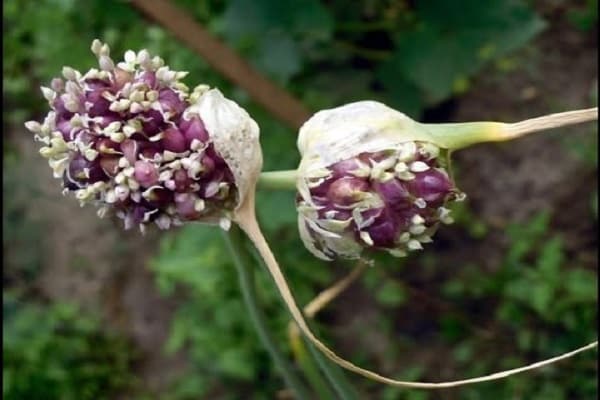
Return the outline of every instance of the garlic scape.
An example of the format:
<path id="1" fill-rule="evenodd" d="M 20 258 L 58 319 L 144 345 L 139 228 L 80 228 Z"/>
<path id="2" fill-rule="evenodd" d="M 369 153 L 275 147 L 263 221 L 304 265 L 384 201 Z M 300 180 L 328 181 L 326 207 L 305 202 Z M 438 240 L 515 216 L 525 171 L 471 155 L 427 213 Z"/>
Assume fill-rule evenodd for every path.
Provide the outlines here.
<path id="1" fill-rule="evenodd" d="M 597 118 L 597 109 L 582 110 L 546 116 L 513 124 L 493 122 L 480 122 L 445 124 L 427 124 L 416 122 L 402 113 L 376 101 L 361 101 L 318 112 L 301 127 L 297 143 L 302 159 L 296 172 L 298 224 L 300 235 L 307 249 L 316 256 L 325 260 L 337 258 L 356 259 L 364 257 L 364 250 L 386 251 L 395 256 L 402 257 L 432 241 L 432 237 L 441 223 L 449 224 L 453 221 L 448 207 L 451 202 L 464 200 L 465 196 L 456 186 L 451 177 L 449 152 L 482 142 L 510 140 L 531 132 L 591 120 Z M 284 173 L 271 173 L 264 177 L 283 184 Z"/>
<path id="2" fill-rule="evenodd" d="M 443 133 L 411 120 L 403 114 L 377 102 L 364 101 L 317 113 L 301 127 L 297 145 L 303 158 L 297 171 L 275 171 L 261 174 L 260 184 L 281 190 L 291 182 L 297 184 L 300 233 L 307 248 L 320 258 L 329 259 L 336 257 L 359 258 L 363 249 L 384 249 L 397 256 L 402 256 L 426 243 L 440 222 L 450 223 L 451 219 L 445 206 L 448 202 L 462 199 L 464 195 L 456 189 L 446 170 L 448 151 L 474 142 L 473 125 L 467 126 L 468 140 L 460 140 L 460 133 L 451 139 L 437 140 Z M 474 378 L 447 382 L 417 382 L 396 380 L 358 366 L 336 354 L 311 331 L 255 218 L 254 191 L 250 191 L 245 202 L 236 212 L 235 221 L 254 243 L 264 261 L 298 328 L 312 344 L 331 360 L 343 368 L 375 381 L 393 386 L 433 389 L 451 387 L 499 379 L 556 362 L 598 346 L 596 342 L 559 356 L 519 368 Z M 485 129 L 500 132 L 496 123 L 477 125 L 476 131 L 486 133 L 486 142 L 497 137 L 489 134 Z M 520 134 L 530 129 L 514 131 Z M 463 129 L 464 125 L 453 129 Z"/>

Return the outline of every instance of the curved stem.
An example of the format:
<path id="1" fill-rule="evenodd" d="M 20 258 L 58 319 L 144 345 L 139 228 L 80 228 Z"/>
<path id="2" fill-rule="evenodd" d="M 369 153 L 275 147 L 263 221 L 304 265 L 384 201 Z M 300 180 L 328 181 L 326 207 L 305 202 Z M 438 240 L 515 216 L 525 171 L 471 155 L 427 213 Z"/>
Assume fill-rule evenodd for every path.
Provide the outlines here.
<path id="1" fill-rule="evenodd" d="M 369 265 L 369 264 L 361 260 L 351 272 L 331 286 L 321 292 L 305 306 L 303 310 L 305 315 L 309 318 L 314 318 L 317 312 L 318 312 L 333 300 L 347 288 L 356 280 Z"/>
<path id="2" fill-rule="evenodd" d="M 281 295 L 298 326 L 307 339 L 326 356 L 341 367 L 375 381 L 393 386 L 429 389 L 439 389 L 496 380 L 526 371 L 539 368 L 573 356 L 581 352 L 592 349 L 598 346 L 597 341 L 565 354 L 515 369 L 506 370 L 474 378 L 443 382 L 420 382 L 396 380 L 382 375 L 368 369 L 362 368 L 341 357 L 332 350 L 320 340 L 316 336 L 309 327 L 293 296 L 285 278 L 256 220 L 254 191 L 250 191 L 244 203 L 236 210 L 235 221 L 251 240 L 259 252 L 272 276 Z"/>
<path id="3" fill-rule="evenodd" d="M 287 386 L 293 391 L 297 399 L 312 399 L 310 393 L 296 374 L 288 361 L 280 352 L 268 328 L 264 315 L 260 309 L 257 301 L 254 283 L 253 268 L 247 264 L 246 260 L 251 259 L 251 256 L 243 244 L 243 237 L 238 226 L 232 226 L 229 232 L 225 234 L 226 241 L 233 257 L 236 268 L 238 273 L 240 286 L 249 315 L 260 339 L 282 374 Z"/>

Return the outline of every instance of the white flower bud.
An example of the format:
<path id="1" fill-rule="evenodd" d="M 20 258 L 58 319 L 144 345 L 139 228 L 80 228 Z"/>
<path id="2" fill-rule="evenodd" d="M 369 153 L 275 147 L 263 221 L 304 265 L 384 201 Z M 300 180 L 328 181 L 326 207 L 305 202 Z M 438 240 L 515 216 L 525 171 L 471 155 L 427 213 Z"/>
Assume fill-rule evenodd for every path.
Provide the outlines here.
<path id="1" fill-rule="evenodd" d="M 62 70 L 62 75 L 63 73 L 64 78 L 70 81 L 78 80 L 82 76 L 79 72 L 72 68 L 67 66 L 64 66 Z"/>
<path id="2" fill-rule="evenodd" d="M 47 101 L 51 102 L 55 99 L 56 95 L 56 92 L 53 90 L 47 87 L 42 86 L 41 89 L 42 93 L 44 97 Z"/>
<path id="3" fill-rule="evenodd" d="M 41 133 L 42 127 L 40 123 L 36 121 L 28 121 L 25 123 L 25 127 L 30 131 L 34 133 Z"/>
<path id="4" fill-rule="evenodd" d="M 102 47 L 102 43 L 100 40 L 96 39 L 94 39 L 91 46 L 91 50 L 93 54 L 98 55 L 99 55 Z"/>

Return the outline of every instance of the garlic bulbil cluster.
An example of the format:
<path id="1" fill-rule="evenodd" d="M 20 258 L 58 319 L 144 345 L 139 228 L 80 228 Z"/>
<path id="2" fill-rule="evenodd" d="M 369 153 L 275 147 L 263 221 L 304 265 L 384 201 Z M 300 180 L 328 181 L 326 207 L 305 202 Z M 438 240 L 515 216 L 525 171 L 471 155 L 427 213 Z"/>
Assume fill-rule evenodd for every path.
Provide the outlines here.
<path id="1" fill-rule="evenodd" d="M 91 48 L 98 59 L 99 69 L 93 68 L 83 74 L 69 67 L 63 67 L 62 78 L 53 79 L 50 87 L 42 87 L 42 92 L 51 108 L 43 122 L 29 121 L 25 125 L 43 145 L 39 152 L 47 159 L 55 177 L 62 180 L 65 193 L 73 192 L 82 205 L 93 204 L 99 206 L 98 215 L 103 216 L 111 210 L 124 221 L 126 229 L 137 225 L 143 230 L 148 224 L 156 224 L 161 230 L 190 221 L 217 223 L 227 229 L 234 211 L 243 202 L 248 186 L 248 177 L 259 173 L 262 164 L 258 126 L 243 109 L 216 90 L 200 84 L 191 91 L 181 80 L 188 73 L 171 70 L 161 58 L 151 56 L 147 50 L 127 51 L 122 62 L 116 63 L 111 59 L 109 46 L 95 39 Z"/>
<path id="2" fill-rule="evenodd" d="M 364 249 L 382 249 L 397 257 L 406 256 L 408 252 L 421 249 L 424 243 L 429 243 L 440 223 L 452 223 L 448 202 L 463 199 L 464 195 L 455 186 L 447 172 L 441 148 L 413 121 L 404 115 L 380 103 L 364 101 L 317 113 L 301 128 L 298 145 L 303 158 L 299 168 L 297 209 L 299 214 L 299 230 L 306 247 L 317 257 L 327 260 L 338 258 L 359 259 Z"/>

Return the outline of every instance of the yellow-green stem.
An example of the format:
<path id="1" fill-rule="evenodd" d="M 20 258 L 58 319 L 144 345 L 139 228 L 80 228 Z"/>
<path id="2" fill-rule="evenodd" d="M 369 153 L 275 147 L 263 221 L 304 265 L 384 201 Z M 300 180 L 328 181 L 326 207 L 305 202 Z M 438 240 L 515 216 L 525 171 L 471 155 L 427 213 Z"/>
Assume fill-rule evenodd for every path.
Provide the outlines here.
<path id="1" fill-rule="evenodd" d="M 296 190 L 297 170 L 284 170 L 278 171 L 264 172 L 260 174 L 257 185 L 259 189 L 277 190 Z"/>
<path id="2" fill-rule="evenodd" d="M 502 129 L 504 124 L 496 122 L 469 122 L 467 123 L 451 123 L 429 124 L 420 124 L 431 136 L 436 144 L 442 147 L 454 150 L 464 148 L 479 143 L 507 140 L 502 136 Z"/>
<path id="3" fill-rule="evenodd" d="M 531 133 L 597 120 L 598 116 L 598 108 L 592 108 L 551 114 L 514 123 L 488 122 L 442 123 L 431 124 L 415 123 L 418 130 L 426 131 L 432 142 L 440 147 L 450 150 L 462 149 L 478 143 L 507 141 L 518 138 Z M 296 190 L 297 170 L 261 172 L 258 182 L 258 189 L 277 190 Z"/>
<path id="4" fill-rule="evenodd" d="M 477 143 L 505 141 L 515 139 L 531 133 L 587 122 L 597 120 L 598 116 L 598 108 L 590 108 L 546 115 L 513 123 L 485 122 L 449 123 L 435 124 L 419 124 L 419 126 L 428 132 L 436 144 L 452 150 L 464 148 Z"/>

